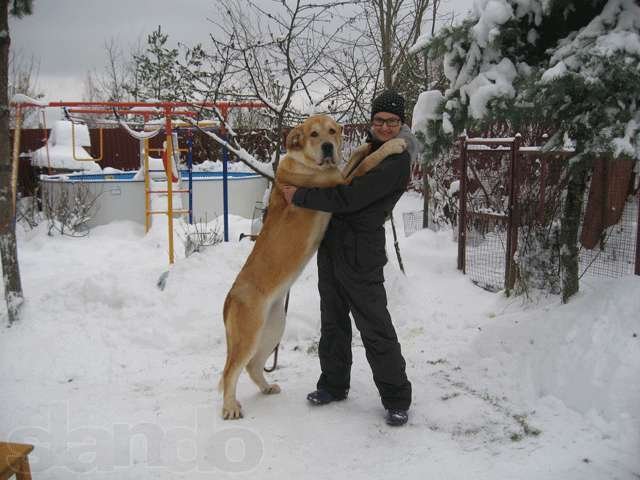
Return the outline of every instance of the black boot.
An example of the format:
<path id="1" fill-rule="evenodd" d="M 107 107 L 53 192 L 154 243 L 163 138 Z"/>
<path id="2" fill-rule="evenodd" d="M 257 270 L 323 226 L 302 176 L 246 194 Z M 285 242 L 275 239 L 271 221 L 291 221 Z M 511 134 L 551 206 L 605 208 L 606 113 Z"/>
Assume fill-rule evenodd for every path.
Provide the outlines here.
<path id="1" fill-rule="evenodd" d="M 385 418 L 386 423 L 391 426 L 401 426 L 407 423 L 408 419 L 408 410 L 398 409 L 388 409 Z"/>
<path id="2" fill-rule="evenodd" d="M 327 404 L 336 401 L 341 401 L 346 399 L 348 395 L 340 396 L 336 396 L 325 390 L 319 389 L 313 392 L 312 392 L 307 395 L 307 400 L 314 405 L 318 406 Z"/>

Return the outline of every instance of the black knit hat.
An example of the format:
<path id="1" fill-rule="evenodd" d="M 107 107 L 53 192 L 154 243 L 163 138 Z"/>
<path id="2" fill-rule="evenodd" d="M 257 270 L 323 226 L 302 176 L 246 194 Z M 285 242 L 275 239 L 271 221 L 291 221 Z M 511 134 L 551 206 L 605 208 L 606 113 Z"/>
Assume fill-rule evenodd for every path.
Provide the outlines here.
<path id="1" fill-rule="evenodd" d="M 394 90 L 385 90 L 375 98 L 372 103 L 371 114 L 371 120 L 377 112 L 386 112 L 394 114 L 399 117 L 403 123 L 405 119 L 405 99 Z"/>

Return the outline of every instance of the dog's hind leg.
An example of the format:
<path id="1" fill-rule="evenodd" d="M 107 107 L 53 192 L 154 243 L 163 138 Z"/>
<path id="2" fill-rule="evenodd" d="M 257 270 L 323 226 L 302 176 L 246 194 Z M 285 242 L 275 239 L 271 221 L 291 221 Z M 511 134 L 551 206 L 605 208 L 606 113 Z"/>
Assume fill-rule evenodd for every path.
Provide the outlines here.
<path id="1" fill-rule="evenodd" d="M 221 381 L 221 385 L 223 389 L 223 404 L 222 415 L 224 419 L 237 419 L 243 416 L 240 403 L 236 400 L 236 392 L 238 380 L 242 371 L 254 355 L 260 328 L 246 328 L 252 323 L 255 327 L 256 323 L 246 321 L 251 318 L 259 318 L 257 325 L 261 325 L 265 315 L 265 308 L 258 308 L 254 305 L 250 306 L 240 300 L 228 298 L 228 305 L 225 305 L 225 324 L 227 336 L 227 358 Z"/>
<path id="2" fill-rule="evenodd" d="M 285 316 L 284 307 L 285 297 L 283 296 L 275 300 L 269 309 L 264 327 L 259 340 L 255 353 L 247 365 L 247 371 L 250 377 L 264 394 L 271 394 L 280 393 L 280 387 L 276 384 L 269 384 L 264 377 L 264 367 L 267 360 L 276 347 L 280 343 L 285 327 Z"/>

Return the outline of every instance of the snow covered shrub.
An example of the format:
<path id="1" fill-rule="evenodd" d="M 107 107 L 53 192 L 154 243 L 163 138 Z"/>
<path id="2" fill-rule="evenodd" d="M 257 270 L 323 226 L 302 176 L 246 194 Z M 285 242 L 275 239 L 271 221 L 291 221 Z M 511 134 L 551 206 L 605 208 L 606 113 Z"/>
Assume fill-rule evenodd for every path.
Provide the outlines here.
<path id="1" fill-rule="evenodd" d="M 180 237 L 183 242 L 185 250 L 185 256 L 188 257 L 193 253 L 202 251 L 205 247 L 215 245 L 223 241 L 223 237 L 221 231 L 220 224 L 218 219 L 212 222 L 207 222 L 206 216 L 204 221 L 200 220 L 192 224 L 183 224 L 183 235 Z"/>
<path id="2" fill-rule="evenodd" d="M 412 172 L 411 188 L 427 197 L 429 208 L 428 216 L 429 220 L 429 227 L 437 230 L 443 228 L 450 227 L 454 228 L 457 224 L 459 205 L 458 191 L 459 185 L 458 177 L 454 169 L 454 164 L 457 154 L 454 148 L 448 148 L 440 151 L 434 156 L 431 149 L 424 149 L 420 163 Z M 423 131 L 417 131 L 416 136 L 423 145 L 427 145 Z M 423 180 L 426 175 L 426 182 Z"/>
<path id="3" fill-rule="evenodd" d="M 96 202 L 101 195 L 93 193 L 88 186 L 80 183 L 73 183 L 64 188 L 57 186 L 43 190 L 42 204 L 43 212 L 48 223 L 48 235 L 58 234 L 76 237 L 88 235 L 90 230 L 88 223 L 95 214 L 98 207 Z"/>
<path id="4" fill-rule="evenodd" d="M 459 207 L 459 182 L 453 168 L 454 158 L 453 152 L 448 152 L 433 160 L 428 178 L 429 186 L 429 201 L 431 213 L 431 223 L 438 228 L 441 228 L 449 226 L 453 228 L 457 226 Z"/>
<path id="5" fill-rule="evenodd" d="M 42 215 L 39 209 L 38 200 L 38 194 L 36 190 L 33 196 L 20 197 L 17 201 L 16 206 L 16 223 L 21 226 L 27 231 L 33 229 L 39 225 L 42 219 Z"/>
<path id="6" fill-rule="evenodd" d="M 541 290 L 555 294 L 560 293 L 561 286 L 560 269 L 560 224 L 557 220 L 546 226 L 539 225 L 524 226 L 519 229 L 518 249 L 515 256 L 515 260 L 518 268 L 518 277 L 516 287 L 516 294 L 526 294 L 533 289 Z"/>

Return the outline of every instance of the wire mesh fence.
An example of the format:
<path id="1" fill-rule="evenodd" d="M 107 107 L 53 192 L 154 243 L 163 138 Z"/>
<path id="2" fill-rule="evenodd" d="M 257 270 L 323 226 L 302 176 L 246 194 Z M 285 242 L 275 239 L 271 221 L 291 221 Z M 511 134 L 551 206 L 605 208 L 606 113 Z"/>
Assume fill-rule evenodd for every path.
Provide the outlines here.
<path id="1" fill-rule="evenodd" d="M 466 273 L 474 283 L 489 291 L 497 291 L 504 288 L 507 244 L 507 215 L 470 213 L 470 220 L 467 224 L 466 247 Z"/>
<path id="2" fill-rule="evenodd" d="M 588 249 L 581 245 L 580 252 L 580 275 L 615 278 L 634 273 L 636 249 L 636 239 L 639 203 L 637 195 L 629 197 L 625 203 L 622 214 L 618 223 L 605 229 L 602 233 L 600 241 L 594 248 Z"/>
<path id="3" fill-rule="evenodd" d="M 488 290 L 540 288 L 554 292 L 561 290 L 560 227 L 563 207 L 562 198 L 567 182 L 567 159 L 573 152 L 542 153 L 537 147 L 519 147 L 517 138 L 499 139 L 472 139 L 466 142 L 461 155 L 461 184 L 459 266 L 476 284 Z M 637 272 L 639 195 L 633 171 L 633 162 L 598 159 L 594 163 L 584 198 L 580 233 L 579 256 L 580 276 L 616 277 Z"/>
<path id="4" fill-rule="evenodd" d="M 406 238 L 413 234 L 422 229 L 423 221 L 424 210 L 419 210 L 417 211 L 411 211 L 403 213 L 403 218 L 404 232 Z"/>

